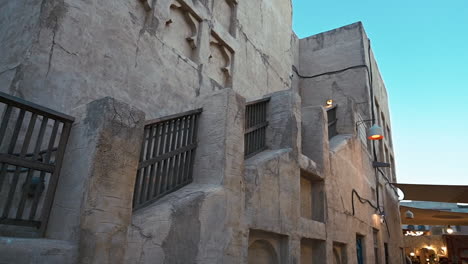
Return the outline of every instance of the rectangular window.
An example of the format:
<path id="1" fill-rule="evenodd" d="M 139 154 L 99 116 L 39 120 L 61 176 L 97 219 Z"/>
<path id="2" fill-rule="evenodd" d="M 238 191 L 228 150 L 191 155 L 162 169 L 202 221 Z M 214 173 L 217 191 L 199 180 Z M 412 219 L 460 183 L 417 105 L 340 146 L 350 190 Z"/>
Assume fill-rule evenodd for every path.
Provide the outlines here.
<path id="1" fill-rule="evenodd" d="M 134 188 L 133 209 L 136 210 L 148 205 L 156 200 L 189 184 L 193 181 L 193 169 L 197 144 L 197 134 L 199 121 L 202 110 L 201 108 L 190 111 L 153 120 L 144 127 L 144 140 L 141 151 L 139 164 Z"/>
<path id="2" fill-rule="evenodd" d="M 245 158 L 251 157 L 267 148 L 266 143 L 266 131 L 268 124 L 267 115 L 268 109 L 268 105 L 270 98 L 261 99 L 246 103 L 245 118 L 244 146 L 245 154 Z"/>
<path id="3" fill-rule="evenodd" d="M 379 244 L 379 230 L 375 229 L 373 231 L 374 246 L 374 250 L 375 264 L 379 264 L 380 263 Z"/>
<path id="4" fill-rule="evenodd" d="M 346 244 L 338 243 L 339 242 L 334 242 L 333 245 L 333 256 L 334 262 L 332 263 L 346 264 L 347 262 L 346 248 Z"/>
<path id="5" fill-rule="evenodd" d="M 309 174 L 301 170 L 300 185 L 301 209 L 301 216 L 315 221 L 323 222 L 325 221 L 324 188 L 324 184 L 323 180 L 319 179 L 315 179 Z"/>
<path id="6" fill-rule="evenodd" d="M 316 264 L 323 263 L 322 261 L 327 258 L 326 257 L 326 248 L 325 241 L 312 239 L 302 238 L 301 241 L 301 263 L 309 263 Z"/>
<path id="7" fill-rule="evenodd" d="M 364 254 L 364 237 L 360 235 L 357 235 L 356 238 L 356 248 L 357 262 L 358 264 L 362 264 L 366 263 L 364 261 L 365 252 Z"/>
<path id="8" fill-rule="evenodd" d="M 388 243 L 384 243 L 385 257 L 385 263 L 388 264 L 389 264 L 389 256 Z"/>
<path id="9" fill-rule="evenodd" d="M 338 134 L 337 131 L 337 115 L 336 110 L 337 112 L 337 106 L 333 106 L 332 108 L 328 108 L 327 110 L 328 128 L 328 135 L 329 139 L 330 139 L 336 135 Z"/>

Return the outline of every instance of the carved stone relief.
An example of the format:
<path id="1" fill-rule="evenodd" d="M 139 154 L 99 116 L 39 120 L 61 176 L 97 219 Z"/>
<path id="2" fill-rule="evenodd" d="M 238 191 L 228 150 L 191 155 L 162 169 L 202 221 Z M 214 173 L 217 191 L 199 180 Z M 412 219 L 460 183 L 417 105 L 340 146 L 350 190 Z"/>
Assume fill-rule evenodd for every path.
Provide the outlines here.
<path id="1" fill-rule="evenodd" d="M 213 9 L 214 17 L 230 34 L 234 36 L 235 34 L 236 9 L 237 4 L 237 0 L 218 0 L 214 1 Z"/>
<path id="2" fill-rule="evenodd" d="M 226 86 L 230 85 L 232 77 L 233 54 L 233 50 L 213 32 L 212 33 L 210 39 L 210 54 L 208 60 L 208 73 L 210 77 L 216 81 L 221 85 Z"/>
<path id="3" fill-rule="evenodd" d="M 153 0 L 140 0 L 140 2 L 141 2 L 143 6 L 146 11 L 150 11 L 152 8 Z"/>
<path id="4" fill-rule="evenodd" d="M 195 50 L 197 49 L 200 23 L 201 19 L 186 6 L 183 2 L 176 0 L 170 6 L 170 18 L 166 22 L 166 32 L 164 36 L 165 42 L 185 56 L 193 60 L 194 60 Z"/>

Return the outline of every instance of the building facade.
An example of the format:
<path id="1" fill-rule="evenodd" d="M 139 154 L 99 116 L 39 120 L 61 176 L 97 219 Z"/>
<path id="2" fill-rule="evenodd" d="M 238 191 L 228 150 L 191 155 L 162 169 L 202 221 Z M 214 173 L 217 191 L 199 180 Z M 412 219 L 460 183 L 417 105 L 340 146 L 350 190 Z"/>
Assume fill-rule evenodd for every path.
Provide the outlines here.
<path id="1" fill-rule="evenodd" d="M 22 0 L 3 2 L 0 14 L 0 86 L 4 113 L 1 126 L 2 176 L 6 181 L 0 188 L 3 216 L 0 225 L 0 263 L 360 263 L 404 263 L 404 254 L 397 195 L 389 183 L 396 181 L 388 97 L 366 34 L 360 22 L 299 40 L 292 30 L 292 5 L 290 0 L 249 1 L 227 0 L 158 0 L 113 1 Z M 36 115 L 42 116 L 39 135 L 51 138 L 48 145 L 40 139 L 37 148 L 24 146 L 34 134 L 32 126 L 22 128 L 23 114 L 9 110 L 13 106 L 32 111 L 30 124 L 36 123 Z M 374 122 L 384 129 L 384 140 L 368 141 L 366 131 Z M 31 213 L 29 219 L 21 218 L 24 210 L 45 212 L 40 218 Z M 44 117 L 65 121 L 58 128 Z M 32 170 L 47 171 L 49 176 L 28 174 Z M 45 159 L 39 159 L 39 150 L 46 147 Z M 375 162 L 390 163 L 389 167 L 375 166 Z M 44 184 L 33 184 L 35 177 Z M 64 141 L 55 140 L 57 133 Z M 7 96 L 22 98 L 25 102 Z"/>
<path id="2" fill-rule="evenodd" d="M 461 263 L 468 260 L 468 227 L 465 225 L 451 225 L 449 221 L 446 225 L 437 224 L 428 225 L 423 224 L 419 225 L 409 224 L 402 225 L 404 237 L 405 250 L 406 254 L 410 256 L 414 263 L 445 263 Z M 434 210 L 432 214 L 434 218 L 449 220 L 458 220 L 456 216 L 444 217 L 444 213 L 468 213 L 468 208 L 467 204 L 440 202 L 414 201 L 401 201 L 401 205 L 411 210 L 411 208 L 420 209 L 425 209 Z"/>

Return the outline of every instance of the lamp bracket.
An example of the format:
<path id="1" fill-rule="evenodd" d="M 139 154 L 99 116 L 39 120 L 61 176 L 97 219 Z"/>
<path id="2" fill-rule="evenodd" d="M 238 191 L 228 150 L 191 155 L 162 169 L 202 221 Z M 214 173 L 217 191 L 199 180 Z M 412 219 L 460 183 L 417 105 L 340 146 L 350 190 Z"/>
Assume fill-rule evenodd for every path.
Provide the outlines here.
<path id="1" fill-rule="evenodd" d="M 376 120 L 374 119 L 369 119 L 365 120 L 361 120 L 357 122 L 356 123 L 356 129 L 358 129 L 358 126 L 362 124 L 368 122 L 372 122 Z"/>
<path id="2" fill-rule="evenodd" d="M 374 168 L 385 167 L 390 167 L 390 163 L 381 162 L 375 161 L 373 161 L 373 164 L 372 164 Z"/>

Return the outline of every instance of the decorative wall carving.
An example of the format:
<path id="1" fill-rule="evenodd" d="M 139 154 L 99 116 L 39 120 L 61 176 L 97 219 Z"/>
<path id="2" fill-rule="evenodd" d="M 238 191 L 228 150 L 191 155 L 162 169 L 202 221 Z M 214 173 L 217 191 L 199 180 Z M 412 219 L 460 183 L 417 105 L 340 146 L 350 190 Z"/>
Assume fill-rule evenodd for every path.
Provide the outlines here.
<path id="1" fill-rule="evenodd" d="M 233 52 L 232 48 L 231 48 L 216 34 L 213 31 L 210 38 L 210 54 L 208 60 L 208 73 L 212 79 L 213 79 L 223 86 L 228 86 L 232 78 Z"/>
<path id="2" fill-rule="evenodd" d="M 195 51 L 198 45 L 198 38 L 201 18 L 191 10 L 187 5 L 180 1 L 176 0 L 170 6 L 170 18 L 166 22 L 166 29 L 167 31 L 164 37 L 166 42 L 185 56 L 193 60 Z"/>
<path id="3" fill-rule="evenodd" d="M 153 0 L 140 0 L 140 2 L 141 2 L 143 6 L 146 11 L 150 11 L 152 8 L 152 6 Z"/>
<path id="4" fill-rule="evenodd" d="M 218 0 L 214 1 L 213 11 L 215 19 L 232 35 L 234 36 L 235 34 L 235 23 L 237 14 L 236 10 L 237 4 L 237 0 Z"/>

